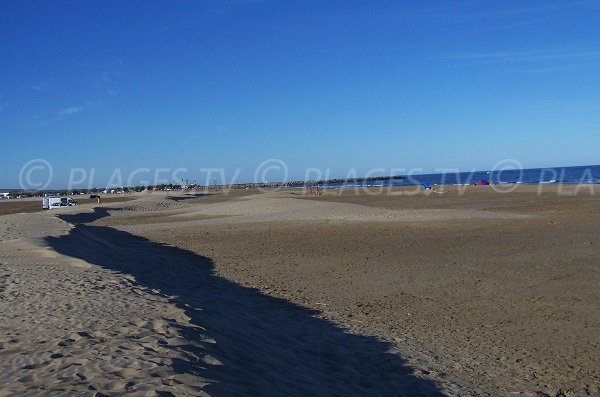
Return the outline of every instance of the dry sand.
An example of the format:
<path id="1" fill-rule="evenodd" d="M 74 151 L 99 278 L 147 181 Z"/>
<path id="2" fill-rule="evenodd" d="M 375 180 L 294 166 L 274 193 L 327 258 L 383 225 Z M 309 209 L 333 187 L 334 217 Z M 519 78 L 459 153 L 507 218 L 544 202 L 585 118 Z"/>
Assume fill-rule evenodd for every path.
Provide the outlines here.
<path id="1" fill-rule="evenodd" d="M 600 395 L 600 298 L 598 270 L 600 203 L 589 191 L 545 186 L 541 196 L 533 186 L 522 186 L 512 193 L 500 194 L 487 187 L 470 188 L 461 196 L 455 187 L 440 195 L 399 189 L 382 193 L 328 190 L 323 197 L 306 197 L 300 189 L 265 193 L 249 191 L 216 194 L 145 195 L 128 202 L 106 204 L 93 210 L 93 203 L 52 212 L 0 215 L 0 316 L 0 395 L 249 395 L 282 396 L 514 395 L 535 396 Z"/>

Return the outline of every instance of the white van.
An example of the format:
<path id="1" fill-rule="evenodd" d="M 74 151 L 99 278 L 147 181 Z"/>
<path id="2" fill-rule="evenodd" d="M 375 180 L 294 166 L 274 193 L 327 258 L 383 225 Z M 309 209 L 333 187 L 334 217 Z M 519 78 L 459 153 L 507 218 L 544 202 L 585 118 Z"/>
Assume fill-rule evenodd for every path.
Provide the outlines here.
<path id="1" fill-rule="evenodd" d="M 42 209 L 55 209 L 57 208 L 78 205 L 77 201 L 67 197 L 44 197 L 42 203 Z"/>

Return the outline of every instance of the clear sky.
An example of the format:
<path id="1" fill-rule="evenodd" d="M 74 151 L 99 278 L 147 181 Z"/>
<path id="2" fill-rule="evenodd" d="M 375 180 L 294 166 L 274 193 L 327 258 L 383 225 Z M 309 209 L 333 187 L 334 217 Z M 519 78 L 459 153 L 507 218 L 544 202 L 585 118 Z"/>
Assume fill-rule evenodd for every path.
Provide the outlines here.
<path id="1" fill-rule="evenodd" d="M 0 1 L 0 124 L 2 165 L 0 187 L 18 187 L 21 167 L 31 159 L 45 159 L 53 166 L 52 188 L 67 184 L 71 168 L 94 169 L 94 186 L 103 186 L 118 167 L 125 177 L 138 168 L 187 168 L 186 178 L 203 180 L 201 168 L 224 168 L 227 180 L 241 167 L 237 181 L 252 180 L 257 166 L 266 159 L 281 159 L 287 164 L 291 179 L 302 179 L 307 168 L 331 169 L 331 176 L 342 177 L 354 168 L 359 176 L 374 168 L 434 171 L 439 168 L 488 169 L 503 158 L 517 159 L 526 167 L 598 164 L 600 143 L 600 1 L 261 1 L 56 1 L 50 2 Z"/>

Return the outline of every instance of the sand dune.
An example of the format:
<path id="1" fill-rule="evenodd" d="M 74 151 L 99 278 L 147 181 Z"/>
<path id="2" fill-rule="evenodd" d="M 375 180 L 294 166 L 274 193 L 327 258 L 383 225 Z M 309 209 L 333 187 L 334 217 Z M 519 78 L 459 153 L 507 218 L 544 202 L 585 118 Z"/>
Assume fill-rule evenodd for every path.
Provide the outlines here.
<path id="1" fill-rule="evenodd" d="M 253 223 L 314 221 L 312 222 L 438 222 L 451 220 L 504 219 L 515 219 L 528 217 L 528 215 L 505 212 L 496 212 L 484 210 L 458 209 L 429 209 L 425 210 L 411 209 L 402 210 L 371 207 L 348 203 L 337 203 L 295 199 L 289 192 L 277 192 L 247 196 L 193 207 L 180 205 L 176 210 L 163 212 L 162 224 L 144 225 L 145 230 L 165 228 L 165 224 L 171 221 L 179 223 L 185 221 L 192 222 L 189 226 Z M 145 208 L 145 204 L 136 204 L 131 207 Z M 129 230 L 136 231 L 136 226 Z"/>

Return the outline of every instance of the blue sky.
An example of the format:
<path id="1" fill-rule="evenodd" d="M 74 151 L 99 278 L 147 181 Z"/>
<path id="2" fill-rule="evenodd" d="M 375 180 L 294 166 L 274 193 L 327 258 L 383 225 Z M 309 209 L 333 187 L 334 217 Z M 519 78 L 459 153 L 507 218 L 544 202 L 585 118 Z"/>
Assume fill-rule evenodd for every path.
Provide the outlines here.
<path id="1" fill-rule="evenodd" d="M 0 122 L 2 165 L 0 187 L 18 187 L 21 168 L 31 159 L 45 159 L 53 166 L 52 188 L 67 184 L 72 167 L 94 172 L 93 186 L 104 186 L 118 168 L 125 179 L 136 169 L 186 168 L 189 180 L 206 178 L 201 169 L 223 168 L 228 181 L 240 167 L 237 181 L 253 180 L 256 167 L 266 159 L 282 159 L 288 166 L 290 179 L 303 179 L 307 168 L 330 169 L 333 177 L 344 177 L 353 168 L 360 176 L 373 168 L 433 171 L 439 168 L 488 169 L 504 158 L 516 159 L 526 167 L 597 164 L 600 141 L 600 1 L 419 1 L 249 1 L 111 2 L 0 2 Z"/>

